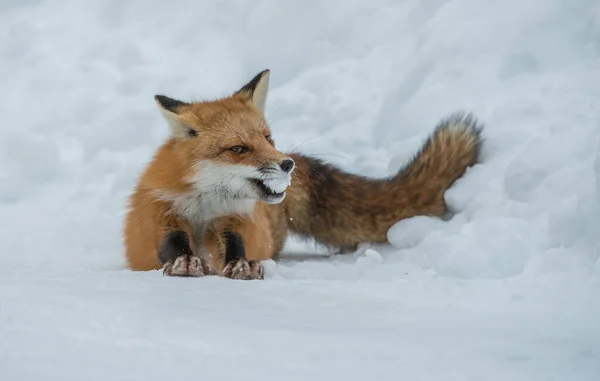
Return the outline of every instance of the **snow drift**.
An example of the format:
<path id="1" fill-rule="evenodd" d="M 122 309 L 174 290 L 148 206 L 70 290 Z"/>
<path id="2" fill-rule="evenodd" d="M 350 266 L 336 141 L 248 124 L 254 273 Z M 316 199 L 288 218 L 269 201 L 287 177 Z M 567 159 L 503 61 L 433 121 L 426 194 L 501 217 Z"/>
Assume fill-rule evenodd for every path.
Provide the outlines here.
<path id="1" fill-rule="evenodd" d="M 600 47 L 600 6 L 597 1 L 515 0 L 484 2 L 476 0 L 256 1 L 9 1 L 0 4 L 0 161 L 0 214 L 4 217 L 0 238 L 0 368 L 7 379 L 105 380 L 110 379 L 175 379 L 396 380 L 403 378 L 418 380 L 596 380 L 600 375 Z M 454 216 L 449 221 L 420 217 L 399 222 L 389 232 L 390 245 L 362 247 L 355 255 L 329 256 L 313 244 L 291 240 L 283 263 L 267 262 L 265 282 L 239 282 L 220 279 L 166 279 L 159 272 L 133 273 L 124 270 L 120 230 L 128 195 L 143 166 L 168 132 L 151 97 L 158 92 L 186 99 L 223 96 L 268 66 L 272 71 L 268 115 L 279 147 L 313 154 L 353 172 L 373 176 L 391 175 L 410 158 L 441 118 L 456 110 L 472 111 L 485 123 L 483 163 L 471 169 L 445 196 Z"/>

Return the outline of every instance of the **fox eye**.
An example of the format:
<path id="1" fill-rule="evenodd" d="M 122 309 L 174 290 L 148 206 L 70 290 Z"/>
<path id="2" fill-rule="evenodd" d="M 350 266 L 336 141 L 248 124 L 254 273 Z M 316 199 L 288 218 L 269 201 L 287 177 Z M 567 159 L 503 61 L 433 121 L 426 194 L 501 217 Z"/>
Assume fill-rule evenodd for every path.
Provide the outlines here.
<path id="1" fill-rule="evenodd" d="M 234 146 L 230 148 L 230 150 L 238 154 L 240 154 L 248 152 L 248 147 L 244 146 Z"/>
<path id="2" fill-rule="evenodd" d="M 188 129 L 188 131 L 187 132 L 189 137 L 195 137 L 199 134 L 198 133 L 196 130 L 192 129 Z"/>
<path id="3" fill-rule="evenodd" d="M 264 137 L 266 138 L 266 140 L 270 142 L 272 141 L 271 136 L 272 135 L 268 135 Z"/>

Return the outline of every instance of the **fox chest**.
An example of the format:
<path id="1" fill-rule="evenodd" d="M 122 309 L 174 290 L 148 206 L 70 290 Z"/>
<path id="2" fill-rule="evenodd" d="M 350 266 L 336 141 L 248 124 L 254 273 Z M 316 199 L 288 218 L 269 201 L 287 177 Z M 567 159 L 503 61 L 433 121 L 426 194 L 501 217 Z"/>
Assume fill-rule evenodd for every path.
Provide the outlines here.
<path id="1" fill-rule="evenodd" d="M 212 195 L 201 195 L 191 194 L 180 196 L 173 200 L 173 207 L 176 213 L 195 225 L 200 226 L 215 219 L 232 215 L 238 215 L 251 214 L 255 207 L 257 201 L 248 199 L 228 199 L 220 197 L 218 194 Z"/>

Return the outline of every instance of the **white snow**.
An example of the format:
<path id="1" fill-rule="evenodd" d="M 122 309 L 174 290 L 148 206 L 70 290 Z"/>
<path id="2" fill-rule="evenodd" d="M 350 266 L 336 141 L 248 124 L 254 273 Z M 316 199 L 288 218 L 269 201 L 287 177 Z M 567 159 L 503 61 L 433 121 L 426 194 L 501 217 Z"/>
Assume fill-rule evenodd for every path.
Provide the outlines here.
<path id="1" fill-rule="evenodd" d="M 0 211 L 0 371 L 3 380 L 382 380 L 591 381 L 600 379 L 600 5 L 597 0 L 430 0 L 198 1 L 118 0 L 90 1 L 4 0 L 0 5 Z M 473 111 L 485 124 L 483 164 L 473 168 L 445 195 L 454 215 L 446 221 L 420 217 L 398 223 L 389 231 L 390 245 L 362 245 L 357 254 L 333 255 L 309 243 L 291 239 L 282 263 L 266 262 L 266 280 L 249 282 L 213 278 L 197 279 L 165 278 L 160 272 L 134 273 L 124 269 L 121 233 L 126 200 L 143 167 L 169 131 L 152 97 L 158 93 L 189 100 L 228 94 L 264 68 L 272 69 L 267 109 L 277 147 L 309 153 L 363 175 L 387 177 L 413 155 L 440 119 L 457 110 Z"/>

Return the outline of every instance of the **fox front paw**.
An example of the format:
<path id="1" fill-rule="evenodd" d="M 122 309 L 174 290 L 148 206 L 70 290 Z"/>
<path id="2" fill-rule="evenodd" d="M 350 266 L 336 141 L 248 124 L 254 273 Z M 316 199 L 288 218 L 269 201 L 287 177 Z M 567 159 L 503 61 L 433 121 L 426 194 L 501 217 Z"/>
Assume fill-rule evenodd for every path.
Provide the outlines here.
<path id="1" fill-rule="evenodd" d="M 222 272 L 222 276 L 233 279 L 246 280 L 251 280 L 264 279 L 264 267 L 260 262 L 256 261 L 249 261 L 244 258 L 240 258 L 229 262 L 225 267 Z"/>
<path id="2" fill-rule="evenodd" d="M 172 260 L 167 261 L 163 267 L 163 275 L 167 276 L 190 277 L 199 277 L 207 275 L 212 275 L 212 272 L 206 261 L 194 255 L 181 255 Z"/>

